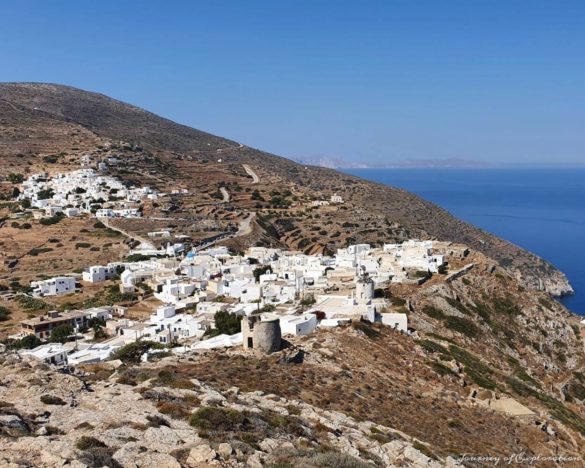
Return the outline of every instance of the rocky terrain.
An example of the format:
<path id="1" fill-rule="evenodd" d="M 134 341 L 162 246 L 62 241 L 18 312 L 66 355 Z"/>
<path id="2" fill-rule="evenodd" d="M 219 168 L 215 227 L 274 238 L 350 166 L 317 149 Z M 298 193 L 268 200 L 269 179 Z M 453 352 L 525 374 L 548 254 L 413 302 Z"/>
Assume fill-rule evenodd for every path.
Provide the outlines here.
<path id="1" fill-rule="evenodd" d="M 0 388 L 0 465 L 8 467 L 33 466 L 37 467 L 74 466 L 202 467 L 206 466 L 253 467 L 269 466 L 356 467 L 401 465 L 438 467 L 456 465 L 453 459 L 437 460 L 431 457 L 428 447 L 399 431 L 371 422 L 360 422 L 339 412 L 325 410 L 295 399 L 288 399 L 260 391 L 244 392 L 235 387 L 220 391 L 196 379 L 179 378 L 171 371 L 176 365 L 176 358 L 167 358 L 157 364 L 138 369 L 127 368 L 119 374 L 113 370 L 117 363 L 87 372 L 64 373 L 34 361 L 21 360 L 17 355 L 1 355 Z M 96 381 L 95 371 L 109 377 Z M 141 383 L 130 382 L 129 373 Z"/>

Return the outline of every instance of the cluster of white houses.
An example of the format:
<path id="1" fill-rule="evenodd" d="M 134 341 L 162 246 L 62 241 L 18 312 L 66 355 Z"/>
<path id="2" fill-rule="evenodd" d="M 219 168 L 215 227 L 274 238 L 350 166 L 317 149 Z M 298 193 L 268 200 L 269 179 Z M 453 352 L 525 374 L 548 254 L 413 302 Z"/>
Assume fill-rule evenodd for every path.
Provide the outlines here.
<path id="1" fill-rule="evenodd" d="M 106 319 L 106 330 L 113 337 L 101 343 L 78 341 L 66 356 L 70 364 L 96 362 L 105 359 L 118 348 L 136 339 L 146 339 L 165 344 L 180 342 L 183 346 L 176 349 L 204 349 L 242 344 L 246 347 L 253 347 L 251 336 L 244 340 L 242 333 L 204 338 L 206 331 L 215 328 L 215 313 L 224 312 L 246 318 L 255 317 L 256 329 L 277 323 L 282 335 L 306 335 L 321 327 L 330 327 L 357 320 L 383 323 L 401 331 L 407 332 L 407 315 L 397 310 L 377 291 L 394 282 L 421 283 L 429 273 L 440 271 L 445 263 L 445 254 L 453 253 L 451 244 L 432 241 L 409 240 L 401 244 L 387 244 L 380 248 L 374 248 L 368 244 L 360 244 L 341 249 L 332 257 L 261 247 L 251 247 L 242 255 L 232 255 L 226 247 L 217 247 L 198 252 L 190 252 L 182 258 L 154 258 L 143 261 L 114 263 L 90 266 L 82 275 L 83 282 L 97 283 L 115 278 L 122 292 L 127 293 L 148 286 L 161 304 L 145 322 L 125 319 L 120 308 L 105 308 L 49 314 L 22 322 L 22 334 L 33 334 L 42 339 L 48 338 L 53 328 L 64 323 L 79 331 L 84 331 L 90 318 Z M 38 295 L 68 294 L 75 290 L 76 278 L 60 277 L 30 284 Z M 30 352 L 51 363 L 52 356 L 46 357 L 47 346 L 59 355 L 59 346 L 51 344 L 42 346 Z"/>
<path id="2" fill-rule="evenodd" d="M 94 170 L 88 168 L 69 172 L 50 175 L 46 173 L 40 173 L 29 176 L 22 184 L 19 200 L 29 200 L 35 215 L 44 216 L 52 216 L 61 213 L 67 216 L 77 216 L 83 213 L 94 213 L 98 217 L 141 217 L 141 211 L 139 205 L 144 198 L 155 199 L 162 195 L 148 187 L 136 187 L 128 188 L 117 178 L 100 174 Z"/>

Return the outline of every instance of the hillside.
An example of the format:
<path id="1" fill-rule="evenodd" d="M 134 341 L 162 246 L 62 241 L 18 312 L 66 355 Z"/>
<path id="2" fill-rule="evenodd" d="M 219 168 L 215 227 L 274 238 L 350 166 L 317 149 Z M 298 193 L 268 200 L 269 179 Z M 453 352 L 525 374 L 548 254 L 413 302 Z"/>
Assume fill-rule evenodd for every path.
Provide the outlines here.
<path id="1" fill-rule="evenodd" d="M 274 242 L 311 253 L 335 249 L 352 238 L 365 242 L 381 242 L 390 238 L 402 239 L 407 236 L 430 237 L 466 244 L 496 260 L 519 278 L 529 288 L 560 294 L 572 291 L 566 277 L 549 263 L 518 247 L 456 219 L 444 210 L 405 191 L 369 182 L 325 168 L 307 166 L 175 123 L 141 109 L 101 95 L 59 85 L 23 83 L 0 84 L 0 163 L 3 173 L 39 170 L 53 171 L 75 162 L 83 153 L 123 156 L 122 163 L 115 168 L 116 174 L 131 180 L 158 186 L 189 186 L 203 194 L 212 195 L 223 185 L 233 187 L 232 208 L 259 212 L 257 228 L 265 236 L 265 242 Z M 309 221 L 312 215 L 281 203 L 282 195 L 270 195 L 278 185 L 298 199 L 328 198 L 336 192 L 346 201 L 341 210 L 324 210 L 316 222 Z M 258 196 L 247 196 L 243 189 L 250 187 L 250 176 L 241 167 L 247 163 L 260 177 L 260 183 L 255 185 Z M 326 224 L 327 235 L 316 236 L 313 229 Z M 191 201 L 185 207 L 190 211 L 202 203 L 200 199 Z M 254 202 L 259 198 L 270 203 Z"/>
<path id="2" fill-rule="evenodd" d="M 492 461 L 458 461 L 465 455 L 500 457 L 541 457 L 533 466 L 581 466 L 585 445 L 585 324 L 550 296 L 571 290 L 563 273 L 534 255 L 454 218 L 449 213 L 403 190 L 375 184 L 328 169 L 301 165 L 170 121 L 108 97 L 63 86 L 38 84 L 1 84 L 0 97 L 0 339 L 16 332 L 19 320 L 39 318 L 49 310 L 70 311 L 118 304 L 128 309 L 104 332 L 95 322 L 81 341 L 97 344 L 134 336 L 98 363 L 57 367 L 40 363 L 17 351 L 13 339 L 0 342 L 0 465 L 5 466 L 278 467 L 494 466 Z M 370 294 L 384 305 L 379 314 L 393 312 L 408 320 L 402 331 L 355 316 L 333 328 L 323 325 L 306 335 L 287 334 L 282 347 L 270 355 L 256 349 L 194 347 L 199 341 L 147 341 L 171 335 L 170 328 L 138 336 L 146 323 L 120 324 L 127 319 L 148 321 L 165 300 L 155 292 L 164 282 L 180 278 L 175 251 L 163 251 L 155 266 L 161 277 L 137 281 L 130 290 L 120 288 L 121 278 L 115 274 L 95 283 L 88 280 L 69 294 L 30 296 L 30 282 L 63 274 L 79 276 L 90 265 L 126 260 L 136 264 L 152 257 L 132 250 L 140 244 L 164 248 L 176 233 L 187 249 L 218 244 L 232 247 L 234 263 L 224 254 L 203 256 L 218 267 L 210 273 L 195 309 L 209 302 L 227 308 L 238 296 L 212 287 L 241 267 L 256 285 L 267 264 L 242 252 L 249 246 L 276 246 L 309 254 L 331 253 L 351 242 L 375 244 L 417 238 L 440 238 L 449 242 L 433 244 L 433 253 L 446 257 L 439 270 L 418 270 L 405 280 L 380 282 Z M 87 209 L 80 216 L 50 215 L 26 208 L 26 176 L 39 172 L 73 172 L 96 174 L 84 186 L 65 184 L 66 199 L 58 191 L 35 201 L 61 198 L 67 205 L 84 195 Z M 94 217 L 110 200 L 131 205 L 130 189 L 153 186 L 159 193 L 139 192 L 140 217 Z M 327 296 L 344 295 L 353 302 L 367 275 L 356 280 L 351 270 L 351 281 L 325 283 Z M 295 286 L 294 297 L 283 296 L 281 305 L 300 316 L 311 298 Z M 254 313 L 267 296 L 244 300 Z M 78 348 L 78 339 L 66 334 L 67 346 Z M 281 274 L 279 288 L 297 280 Z M 378 267 L 384 260 L 379 252 L 369 260 Z M 145 350 L 158 350 L 143 362 Z M 168 229 L 168 237 L 149 236 Z M 279 252 L 274 263 L 291 253 Z M 324 260 L 322 278 L 330 270 Z M 181 321 L 194 313 L 188 308 Z"/>

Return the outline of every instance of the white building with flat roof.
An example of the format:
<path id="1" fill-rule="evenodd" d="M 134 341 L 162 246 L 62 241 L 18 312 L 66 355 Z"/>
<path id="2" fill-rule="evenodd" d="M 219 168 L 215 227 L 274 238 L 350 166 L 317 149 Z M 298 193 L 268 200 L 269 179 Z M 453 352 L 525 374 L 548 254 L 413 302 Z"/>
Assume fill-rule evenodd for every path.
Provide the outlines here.
<path id="1" fill-rule="evenodd" d="M 75 292 L 76 286 L 76 279 L 73 277 L 59 276 L 44 280 L 31 282 L 31 285 L 33 296 L 37 297 L 44 296 L 55 296 L 67 294 Z"/>

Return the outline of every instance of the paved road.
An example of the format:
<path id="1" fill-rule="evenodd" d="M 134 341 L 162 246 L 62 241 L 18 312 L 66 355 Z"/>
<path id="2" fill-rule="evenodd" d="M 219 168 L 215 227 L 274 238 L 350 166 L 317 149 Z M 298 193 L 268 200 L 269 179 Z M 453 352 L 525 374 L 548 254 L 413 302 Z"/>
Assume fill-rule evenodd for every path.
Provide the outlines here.
<path id="1" fill-rule="evenodd" d="M 243 164 L 243 167 L 247 174 L 251 176 L 253 180 L 252 183 L 255 184 L 259 183 L 260 180 L 258 176 L 252 169 L 249 165 L 245 164 Z"/>

